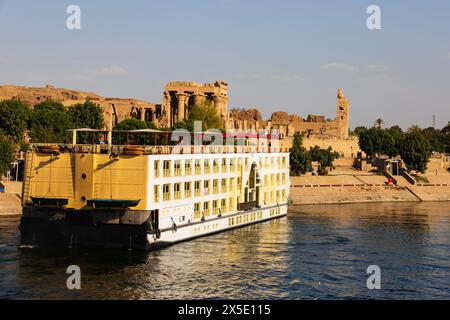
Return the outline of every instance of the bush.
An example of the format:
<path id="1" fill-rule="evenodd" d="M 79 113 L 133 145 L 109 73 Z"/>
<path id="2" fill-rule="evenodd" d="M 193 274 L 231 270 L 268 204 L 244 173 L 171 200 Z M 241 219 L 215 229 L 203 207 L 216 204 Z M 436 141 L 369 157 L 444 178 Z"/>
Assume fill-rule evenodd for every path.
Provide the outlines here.
<path id="1" fill-rule="evenodd" d="M 29 124 L 30 131 L 29 135 L 33 142 L 52 143 L 61 143 L 65 142 L 66 130 L 72 128 L 73 124 L 69 115 L 65 107 L 60 103 L 52 101 L 46 101 L 35 106 L 30 119 Z"/>
<path id="2" fill-rule="evenodd" d="M 16 142 L 18 142 L 22 140 L 24 133 L 27 128 L 27 123 L 29 118 L 30 110 L 27 105 L 26 105 L 20 101 L 12 100 L 5 100 L 0 102 L 0 129 L 2 129 L 5 135 L 10 138 Z"/>
<path id="3" fill-rule="evenodd" d="M 13 162 L 14 158 L 14 145 L 12 141 L 0 130 L 0 177 L 5 174 L 9 170 L 11 162 Z"/>
<path id="4" fill-rule="evenodd" d="M 426 170 L 430 155 L 432 150 L 432 146 L 426 137 L 421 131 L 417 130 L 412 131 L 407 133 L 403 142 L 403 145 L 401 149 L 401 156 L 409 170 L 414 170 L 418 172 L 424 173 Z"/>

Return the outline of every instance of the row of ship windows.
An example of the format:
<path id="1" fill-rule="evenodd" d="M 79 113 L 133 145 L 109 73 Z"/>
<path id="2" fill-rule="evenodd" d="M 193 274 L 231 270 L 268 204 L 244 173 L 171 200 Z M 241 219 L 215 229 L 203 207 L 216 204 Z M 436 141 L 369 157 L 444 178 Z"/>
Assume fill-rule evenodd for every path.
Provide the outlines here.
<path id="1" fill-rule="evenodd" d="M 206 180 L 171 184 L 162 184 L 162 200 L 165 201 L 177 200 L 187 198 L 205 196 L 213 194 L 218 194 L 230 192 L 237 190 L 241 190 L 242 187 L 241 178 L 239 178 Z M 265 185 L 274 187 L 286 185 L 286 181 L 287 177 L 286 174 L 278 174 L 276 175 L 272 175 L 270 184 L 268 176 L 265 179 Z M 154 185 L 154 202 L 159 202 L 160 200 L 161 185 Z"/>
<path id="2" fill-rule="evenodd" d="M 169 177 L 173 175 L 176 176 L 197 174 L 204 174 L 224 172 L 233 172 L 241 170 L 243 163 L 242 158 L 224 158 L 220 159 L 208 159 L 186 160 L 162 160 L 162 173 L 164 177 Z M 280 157 L 276 157 L 268 158 L 271 160 L 265 161 L 262 159 L 259 160 L 259 168 L 263 168 L 268 169 L 272 168 L 283 169 L 287 169 L 287 156 L 282 156 Z M 155 177 L 161 177 L 161 160 L 154 160 L 154 169 Z M 245 168 L 249 170 L 249 158 L 245 158 L 244 163 Z M 184 165 L 184 173 L 182 168 Z"/>
<path id="3" fill-rule="evenodd" d="M 231 226 L 237 225 L 262 219 L 263 215 L 262 211 L 257 211 L 259 212 L 255 212 L 240 216 L 231 218 L 228 219 L 228 225 Z M 282 210 L 278 207 L 279 208 L 274 208 L 270 209 L 270 217 L 280 215 L 281 211 Z"/>

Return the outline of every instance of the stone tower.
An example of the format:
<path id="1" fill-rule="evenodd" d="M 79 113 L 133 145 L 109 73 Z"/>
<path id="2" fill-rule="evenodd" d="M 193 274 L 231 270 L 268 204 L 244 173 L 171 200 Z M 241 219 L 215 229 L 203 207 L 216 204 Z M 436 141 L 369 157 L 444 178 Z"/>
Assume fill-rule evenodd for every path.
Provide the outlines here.
<path id="1" fill-rule="evenodd" d="M 338 137 L 342 139 L 347 139 L 348 137 L 349 125 L 349 103 L 350 105 L 349 99 L 345 98 L 343 91 L 339 88 L 337 95 L 337 109 L 336 113 L 337 133 Z"/>

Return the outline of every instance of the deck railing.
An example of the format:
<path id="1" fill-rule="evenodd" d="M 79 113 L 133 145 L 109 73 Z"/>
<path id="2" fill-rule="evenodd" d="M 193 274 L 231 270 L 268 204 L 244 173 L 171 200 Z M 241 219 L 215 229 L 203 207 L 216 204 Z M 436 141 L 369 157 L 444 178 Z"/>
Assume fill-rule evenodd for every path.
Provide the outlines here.
<path id="1" fill-rule="evenodd" d="M 271 153 L 288 152 L 289 148 L 260 146 L 230 146 L 226 145 L 220 146 L 209 146 L 205 145 L 195 146 L 180 146 L 162 145 L 158 146 L 140 145 L 132 145 L 134 146 L 143 148 L 143 153 L 146 155 L 159 154 L 157 155 L 172 154 L 212 154 L 235 153 Z M 127 145 L 112 145 L 110 151 L 107 144 L 67 144 L 45 143 L 36 143 L 30 145 L 38 147 L 41 146 L 56 145 L 60 146 L 62 152 L 68 151 L 78 153 L 105 153 L 122 154 L 124 149 Z"/>

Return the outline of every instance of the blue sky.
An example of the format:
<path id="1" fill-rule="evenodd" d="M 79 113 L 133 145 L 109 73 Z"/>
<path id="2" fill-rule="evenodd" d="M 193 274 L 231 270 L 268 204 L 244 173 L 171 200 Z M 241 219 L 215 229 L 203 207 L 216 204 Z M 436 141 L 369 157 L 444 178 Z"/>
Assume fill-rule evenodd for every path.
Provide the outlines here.
<path id="1" fill-rule="evenodd" d="M 258 107 L 266 118 L 274 111 L 282 110 L 306 117 L 310 113 L 334 117 L 337 89 L 342 88 L 351 101 L 351 127 L 358 125 L 372 125 L 376 118 L 383 118 L 387 125 L 400 124 L 404 129 L 415 123 L 427 128 L 432 122 L 432 115 L 436 114 L 438 127 L 443 127 L 450 119 L 450 1 L 390 0 L 295 1 L 239 0 L 142 1 L 58 0 L 50 1 L 0 0 L 0 84 L 10 84 L 40 86 L 51 83 L 56 86 L 91 91 L 108 96 L 137 98 L 160 103 L 165 83 L 169 81 L 211 82 L 224 79 L 229 82 L 230 107 Z M 382 30 L 370 31 L 366 28 L 367 7 L 372 4 L 380 5 Z M 66 25 L 66 9 L 71 3 L 81 7 L 81 30 L 67 30 Z"/>

